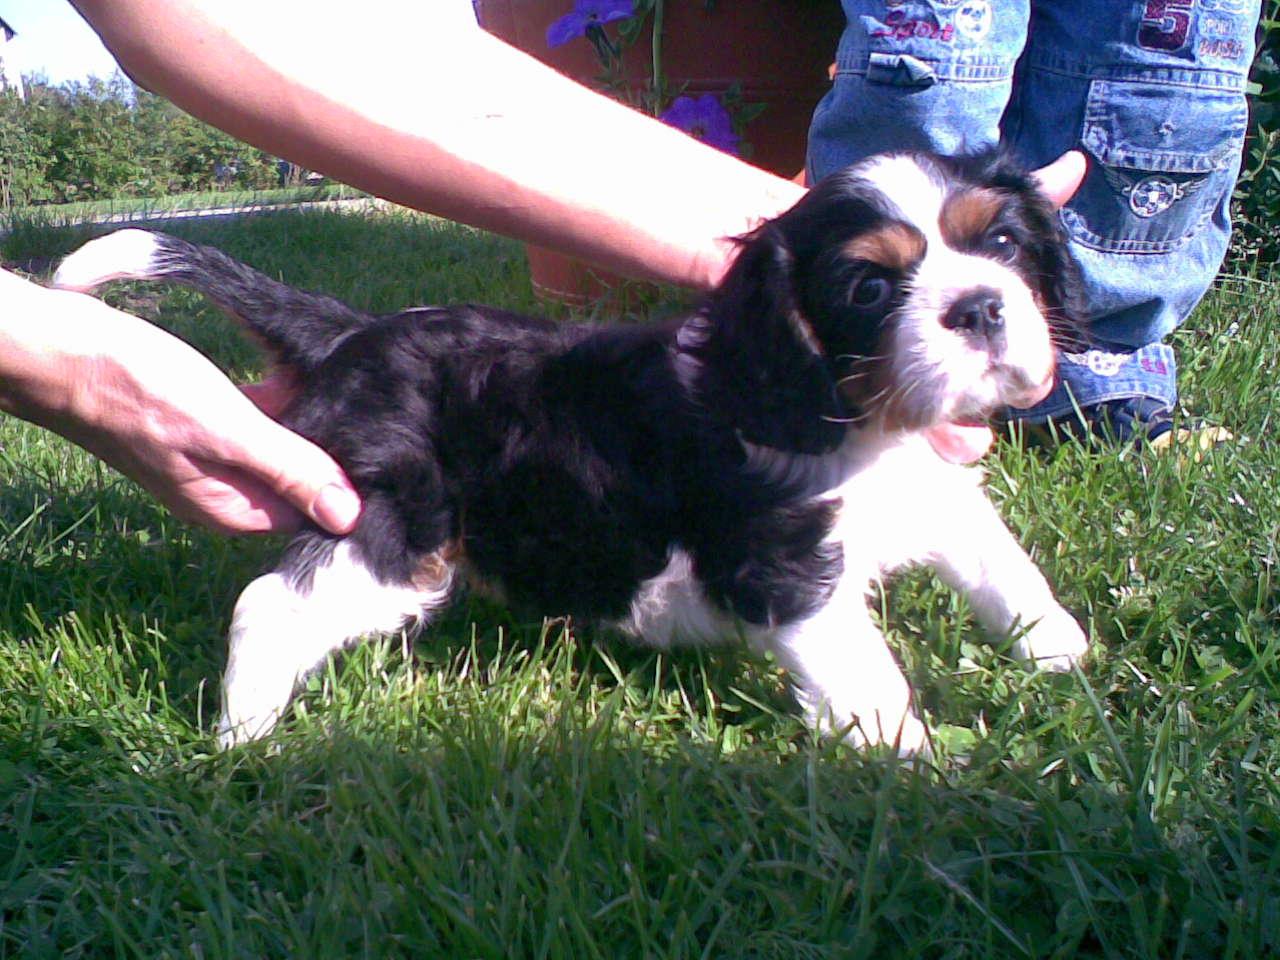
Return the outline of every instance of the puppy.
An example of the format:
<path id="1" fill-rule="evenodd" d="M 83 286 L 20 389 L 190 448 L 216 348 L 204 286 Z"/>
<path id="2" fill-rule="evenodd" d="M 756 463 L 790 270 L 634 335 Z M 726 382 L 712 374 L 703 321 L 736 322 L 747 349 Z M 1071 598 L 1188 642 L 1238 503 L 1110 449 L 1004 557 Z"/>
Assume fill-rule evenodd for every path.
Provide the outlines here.
<path id="1" fill-rule="evenodd" d="M 127 229 L 92 242 L 61 264 L 54 285 L 86 291 L 112 279 L 160 279 L 196 288 L 242 321 L 296 376 L 300 389 L 283 422 L 328 450 L 342 464 L 365 502 L 357 528 L 344 539 L 311 529 L 294 538 L 276 568 L 244 589 L 232 617 L 219 737 L 225 747 L 263 736 L 275 725 L 298 682 L 332 652 L 364 636 L 419 626 L 449 600 L 465 574 L 531 611 L 603 620 L 654 646 L 742 637 L 784 664 L 811 723 L 862 744 L 889 743 L 908 753 L 925 745 L 925 729 L 911 710 L 909 687 L 868 611 L 868 591 L 885 573 L 921 561 L 965 593 L 982 624 L 999 635 L 1021 630 L 1015 651 L 1032 664 L 1063 670 L 1086 652 L 1086 638 L 983 495 L 970 436 L 999 407 L 1030 405 L 1047 395 L 1053 380 L 1051 329 L 1072 322 L 1071 265 L 1052 208 L 1027 176 L 996 156 L 956 159 L 902 153 L 876 157 L 823 180 L 790 210 L 743 238 L 736 262 L 702 308 L 686 319 L 649 326 L 603 327 L 552 323 L 485 307 L 418 307 L 379 317 L 283 285 L 213 250 L 163 235 Z"/>

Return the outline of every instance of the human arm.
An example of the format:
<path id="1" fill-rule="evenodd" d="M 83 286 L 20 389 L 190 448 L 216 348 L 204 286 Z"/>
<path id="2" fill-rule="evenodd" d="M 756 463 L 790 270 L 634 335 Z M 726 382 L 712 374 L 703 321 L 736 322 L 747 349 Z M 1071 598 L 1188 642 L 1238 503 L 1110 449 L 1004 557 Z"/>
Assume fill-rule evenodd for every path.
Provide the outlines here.
<path id="1" fill-rule="evenodd" d="M 132 78 L 202 119 L 256 146 L 402 204 L 571 253 L 626 274 L 707 289 L 722 275 L 734 250 L 730 239 L 795 203 L 803 188 L 720 152 L 566 78 L 458 17 L 450 3 L 405 4 L 374 0 L 338 28 L 309 5 L 173 0 L 72 0 Z"/>
<path id="2" fill-rule="evenodd" d="M 177 515 L 229 533 L 295 529 L 308 519 L 337 534 L 351 530 L 359 514 L 359 500 L 339 467 L 323 451 L 273 421 L 201 354 L 163 330 L 82 294 L 46 289 L 0 269 L 0 409 L 66 436 L 146 487 Z"/>

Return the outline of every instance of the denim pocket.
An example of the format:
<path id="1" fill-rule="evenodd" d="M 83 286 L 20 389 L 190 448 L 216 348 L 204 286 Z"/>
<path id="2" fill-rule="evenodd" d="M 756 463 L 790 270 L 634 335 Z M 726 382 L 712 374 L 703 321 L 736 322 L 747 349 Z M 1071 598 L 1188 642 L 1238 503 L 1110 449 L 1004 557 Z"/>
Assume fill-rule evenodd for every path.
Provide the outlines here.
<path id="1" fill-rule="evenodd" d="M 1233 187 L 1247 126 L 1247 106 L 1239 89 L 1170 83 L 1167 71 L 1160 79 L 1094 79 L 1089 86 L 1081 139 L 1094 161 L 1084 184 L 1061 217 L 1076 241 L 1090 248 L 1113 253 L 1165 253 L 1176 249 L 1188 241 L 1218 209 Z"/>

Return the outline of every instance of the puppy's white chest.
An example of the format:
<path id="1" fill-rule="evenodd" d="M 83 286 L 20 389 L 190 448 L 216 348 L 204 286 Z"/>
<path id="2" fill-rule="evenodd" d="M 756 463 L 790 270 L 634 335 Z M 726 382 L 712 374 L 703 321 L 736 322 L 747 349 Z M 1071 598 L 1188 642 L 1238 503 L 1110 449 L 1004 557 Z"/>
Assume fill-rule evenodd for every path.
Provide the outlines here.
<path id="1" fill-rule="evenodd" d="M 957 529 L 963 527 L 974 498 L 982 496 L 979 471 L 943 462 L 921 438 L 910 438 L 903 444 L 886 449 L 847 479 L 832 494 L 843 502 L 831 536 L 843 543 L 846 576 L 864 577 L 869 581 L 911 564 L 934 560 L 940 545 L 953 538 Z"/>

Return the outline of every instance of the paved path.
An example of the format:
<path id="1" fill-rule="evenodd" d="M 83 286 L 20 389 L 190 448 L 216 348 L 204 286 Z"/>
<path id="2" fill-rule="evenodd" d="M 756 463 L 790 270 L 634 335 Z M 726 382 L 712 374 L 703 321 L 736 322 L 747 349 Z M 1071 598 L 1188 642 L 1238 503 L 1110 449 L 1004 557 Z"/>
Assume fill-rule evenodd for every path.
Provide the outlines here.
<path id="1" fill-rule="evenodd" d="M 254 214 L 295 211 L 322 210 L 348 210 L 354 212 L 383 209 L 391 205 L 387 201 L 370 197 L 278 203 L 254 203 L 232 206 L 179 210 L 144 210 L 56 219 L 57 206 L 46 207 L 52 214 L 51 226 L 72 226 L 88 224 L 160 224 L 179 220 L 228 218 Z M 0 238 L 9 231 L 0 220 Z"/>

